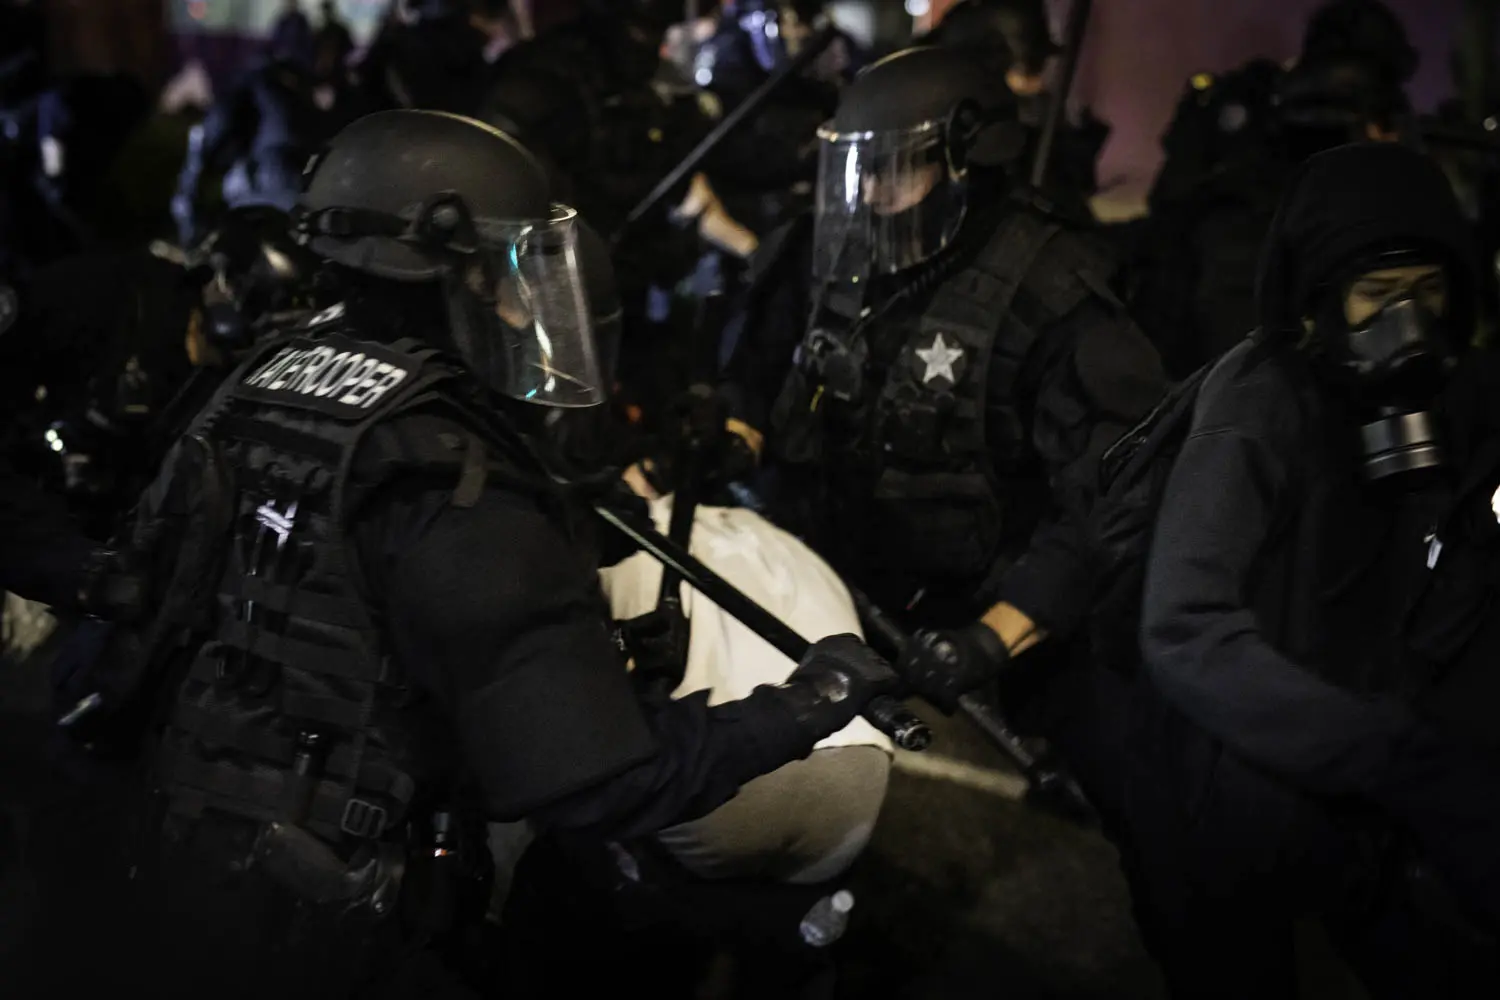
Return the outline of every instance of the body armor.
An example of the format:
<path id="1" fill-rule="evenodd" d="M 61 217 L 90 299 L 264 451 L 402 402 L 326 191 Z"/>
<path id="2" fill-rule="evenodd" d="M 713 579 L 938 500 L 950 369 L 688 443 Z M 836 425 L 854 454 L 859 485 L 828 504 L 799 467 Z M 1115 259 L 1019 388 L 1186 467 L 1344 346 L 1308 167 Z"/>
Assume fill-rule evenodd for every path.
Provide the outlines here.
<path id="1" fill-rule="evenodd" d="M 452 742 L 428 733 L 402 669 L 387 656 L 380 628 L 363 587 L 349 530 L 352 513 L 369 490 L 399 473 L 448 467 L 460 478 L 453 503 L 474 503 L 483 484 L 487 457 L 516 447 L 466 400 L 476 391 L 466 375 L 414 340 L 384 345 L 356 340 L 337 328 L 337 306 L 294 334 L 263 349 L 231 378 L 188 435 L 216 449 L 233 482 L 233 521 L 206 642 L 196 651 L 176 692 L 160 753 L 158 779 L 170 812 L 193 819 L 208 809 L 277 829 L 310 833 L 343 856 L 364 845 L 401 840 L 414 803 L 445 768 L 439 748 Z"/>
<path id="2" fill-rule="evenodd" d="M 797 436 L 798 410 L 821 422 L 815 451 L 801 454 L 839 467 L 829 473 L 841 506 L 863 507 L 862 513 L 841 514 L 825 523 L 861 526 L 864 539 L 880 538 L 879 568 L 930 581 L 981 581 L 992 569 L 1005 539 L 1006 481 L 1026 472 L 1030 454 L 1024 401 L 1019 394 L 1020 374 L 1037 337 L 1091 294 L 1109 294 L 1083 278 L 1097 262 L 1083 259 L 1088 246 L 1076 240 L 1055 240 L 1063 228 L 1046 213 L 1023 206 L 1006 212 L 990 232 L 990 238 L 976 251 L 959 246 L 911 278 L 903 295 L 917 308 L 885 307 L 872 310 L 847 333 L 814 328 L 799 353 L 800 363 L 777 405 L 777 431 Z M 1028 300 L 1021 316 L 1014 307 L 1019 296 Z"/>

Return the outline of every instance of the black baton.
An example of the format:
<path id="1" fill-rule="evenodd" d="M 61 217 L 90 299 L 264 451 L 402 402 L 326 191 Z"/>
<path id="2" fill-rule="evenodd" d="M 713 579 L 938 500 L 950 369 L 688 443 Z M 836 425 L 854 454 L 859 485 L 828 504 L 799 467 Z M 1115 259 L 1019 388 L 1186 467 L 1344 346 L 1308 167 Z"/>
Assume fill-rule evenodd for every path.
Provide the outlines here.
<path id="1" fill-rule="evenodd" d="M 800 663 L 811 647 L 810 642 L 677 545 L 633 514 L 597 505 L 595 510 L 601 518 L 663 564 L 664 570 L 672 572 L 793 661 Z M 887 735 L 903 750 L 920 751 L 929 747 L 932 738 L 930 729 L 921 719 L 895 699 L 888 696 L 879 696 L 871 701 L 863 713 L 866 719 Z"/>

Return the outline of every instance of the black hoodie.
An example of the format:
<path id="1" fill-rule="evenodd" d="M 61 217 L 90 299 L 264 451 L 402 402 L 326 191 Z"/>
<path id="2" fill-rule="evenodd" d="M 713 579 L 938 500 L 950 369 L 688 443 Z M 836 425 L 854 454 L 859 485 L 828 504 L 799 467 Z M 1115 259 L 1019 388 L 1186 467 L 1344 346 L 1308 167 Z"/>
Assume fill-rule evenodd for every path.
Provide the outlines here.
<path id="1" fill-rule="evenodd" d="M 1314 793 L 1362 797 L 1404 820 L 1500 916 L 1500 875 L 1492 848 L 1470 849 L 1487 836 L 1500 844 L 1496 783 L 1479 758 L 1418 715 L 1411 666 L 1429 651 L 1414 648 L 1405 615 L 1455 562 L 1461 540 L 1442 535 L 1451 547 L 1431 571 L 1429 529 L 1440 520 L 1445 497 L 1379 498 L 1361 486 L 1355 422 L 1321 386 L 1288 334 L 1299 330 L 1315 291 L 1372 253 L 1408 242 L 1431 247 L 1458 263 L 1470 261 L 1466 233 L 1438 172 L 1415 152 L 1399 147 L 1366 145 L 1336 149 L 1304 164 L 1286 195 L 1265 251 L 1259 308 L 1270 337 L 1234 349 L 1202 388 L 1190 433 L 1169 478 L 1148 567 L 1142 626 L 1143 651 L 1152 684 L 1192 723 L 1231 752 L 1204 781 L 1238 783 L 1215 796 L 1240 796 L 1242 816 L 1254 816 L 1256 849 L 1280 858 L 1277 837 L 1294 837 Z M 1485 450 L 1485 435 L 1452 433 L 1452 465 L 1461 470 Z M 1464 382 L 1490 378 L 1489 358 L 1470 358 Z M 1473 413 L 1448 414 L 1459 433 L 1483 424 Z M 1493 406 L 1494 392 L 1455 394 Z M 1471 261 L 1457 271 L 1473 275 Z M 1477 840 L 1453 843 L 1461 833 Z"/>

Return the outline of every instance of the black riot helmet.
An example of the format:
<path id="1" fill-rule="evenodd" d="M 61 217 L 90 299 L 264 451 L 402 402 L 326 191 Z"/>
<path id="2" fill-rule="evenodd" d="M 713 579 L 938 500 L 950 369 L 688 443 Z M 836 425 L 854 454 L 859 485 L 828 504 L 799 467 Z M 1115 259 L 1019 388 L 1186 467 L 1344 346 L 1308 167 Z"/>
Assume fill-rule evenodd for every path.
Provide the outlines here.
<path id="1" fill-rule="evenodd" d="M 1305 64 L 1325 61 L 1356 60 L 1369 64 L 1384 83 L 1399 87 L 1410 81 L 1418 66 L 1418 53 L 1409 41 L 1400 19 L 1380 0 L 1331 0 L 1314 13 L 1308 24 L 1299 61 Z"/>
<path id="2" fill-rule="evenodd" d="M 272 316 L 311 307 L 318 259 L 293 237 L 291 215 L 271 206 L 249 206 L 229 210 L 220 223 L 190 255 L 188 263 L 192 280 L 201 282 L 206 331 L 213 340 L 232 349 L 249 344 L 255 324 Z"/>
<path id="3" fill-rule="evenodd" d="M 313 167 L 298 212 L 297 233 L 321 258 L 384 282 L 439 285 L 448 311 L 447 343 L 473 372 L 499 393 L 550 406 L 591 406 L 603 400 L 602 380 L 578 262 L 574 210 L 551 203 L 546 177 L 536 160 L 510 136 L 478 121 L 441 112 L 396 109 L 367 116 L 341 131 Z"/>
<path id="4" fill-rule="evenodd" d="M 1016 122 L 1014 98 L 981 56 L 966 50 L 921 47 L 902 50 L 869 66 L 842 92 L 836 116 L 819 130 L 820 158 L 816 208 L 814 272 L 823 281 L 851 282 L 901 272 L 933 257 L 954 239 L 968 209 L 970 166 L 998 167 L 1012 160 L 1023 138 Z"/>

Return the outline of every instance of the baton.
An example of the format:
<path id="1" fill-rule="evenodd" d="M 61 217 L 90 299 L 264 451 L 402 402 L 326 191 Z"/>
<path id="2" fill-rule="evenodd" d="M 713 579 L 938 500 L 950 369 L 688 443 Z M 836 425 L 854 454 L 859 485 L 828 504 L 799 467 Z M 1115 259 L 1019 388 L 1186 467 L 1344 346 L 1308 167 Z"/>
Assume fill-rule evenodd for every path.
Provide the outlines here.
<path id="1" fill-rule="evenodd" d="M 634 542 L 668 569 L 793 661 L 800 664 L 813 644 L 659 532 L 651 524 L 628 512 L 597 505 L 594 510 L 605 521 Z M 865 708 L 864 717 L 905 750 L 920 751 L 931 745 L 931 730 L 919 717 L 890 696 L 877 696 Z"/>
<path id="2" fill-rule="evenodd" d="M 1066 103 L 1075 78 L 1081 50 L 1093 0 L 1074 0 L 1069 15 L 1061 76 L 1058 86 L 1051 95 L 1047 115 L 1039 141 L 1030 181 L 1033 188 L 1041 188 L 1055 143 L 1066 109 Z"/>
<path id="3" fill-rule="evenodd" d="M 1073 818 L 1092 818 L 1093 810 L 1086 797 L 1065 773 L 1045 765 L 1026 745 L 1023 739 L 1014 731 L 998 709 L 976 694 L 968 693 L 958 697 L 959 709 L 1020 769 L 1036 790 L 1048 795 L 1064 806 Z M 893 648 L 898 662 L 911 639 L 901 627 L 863 593 L 845 583 L 868 630 Z"/>

